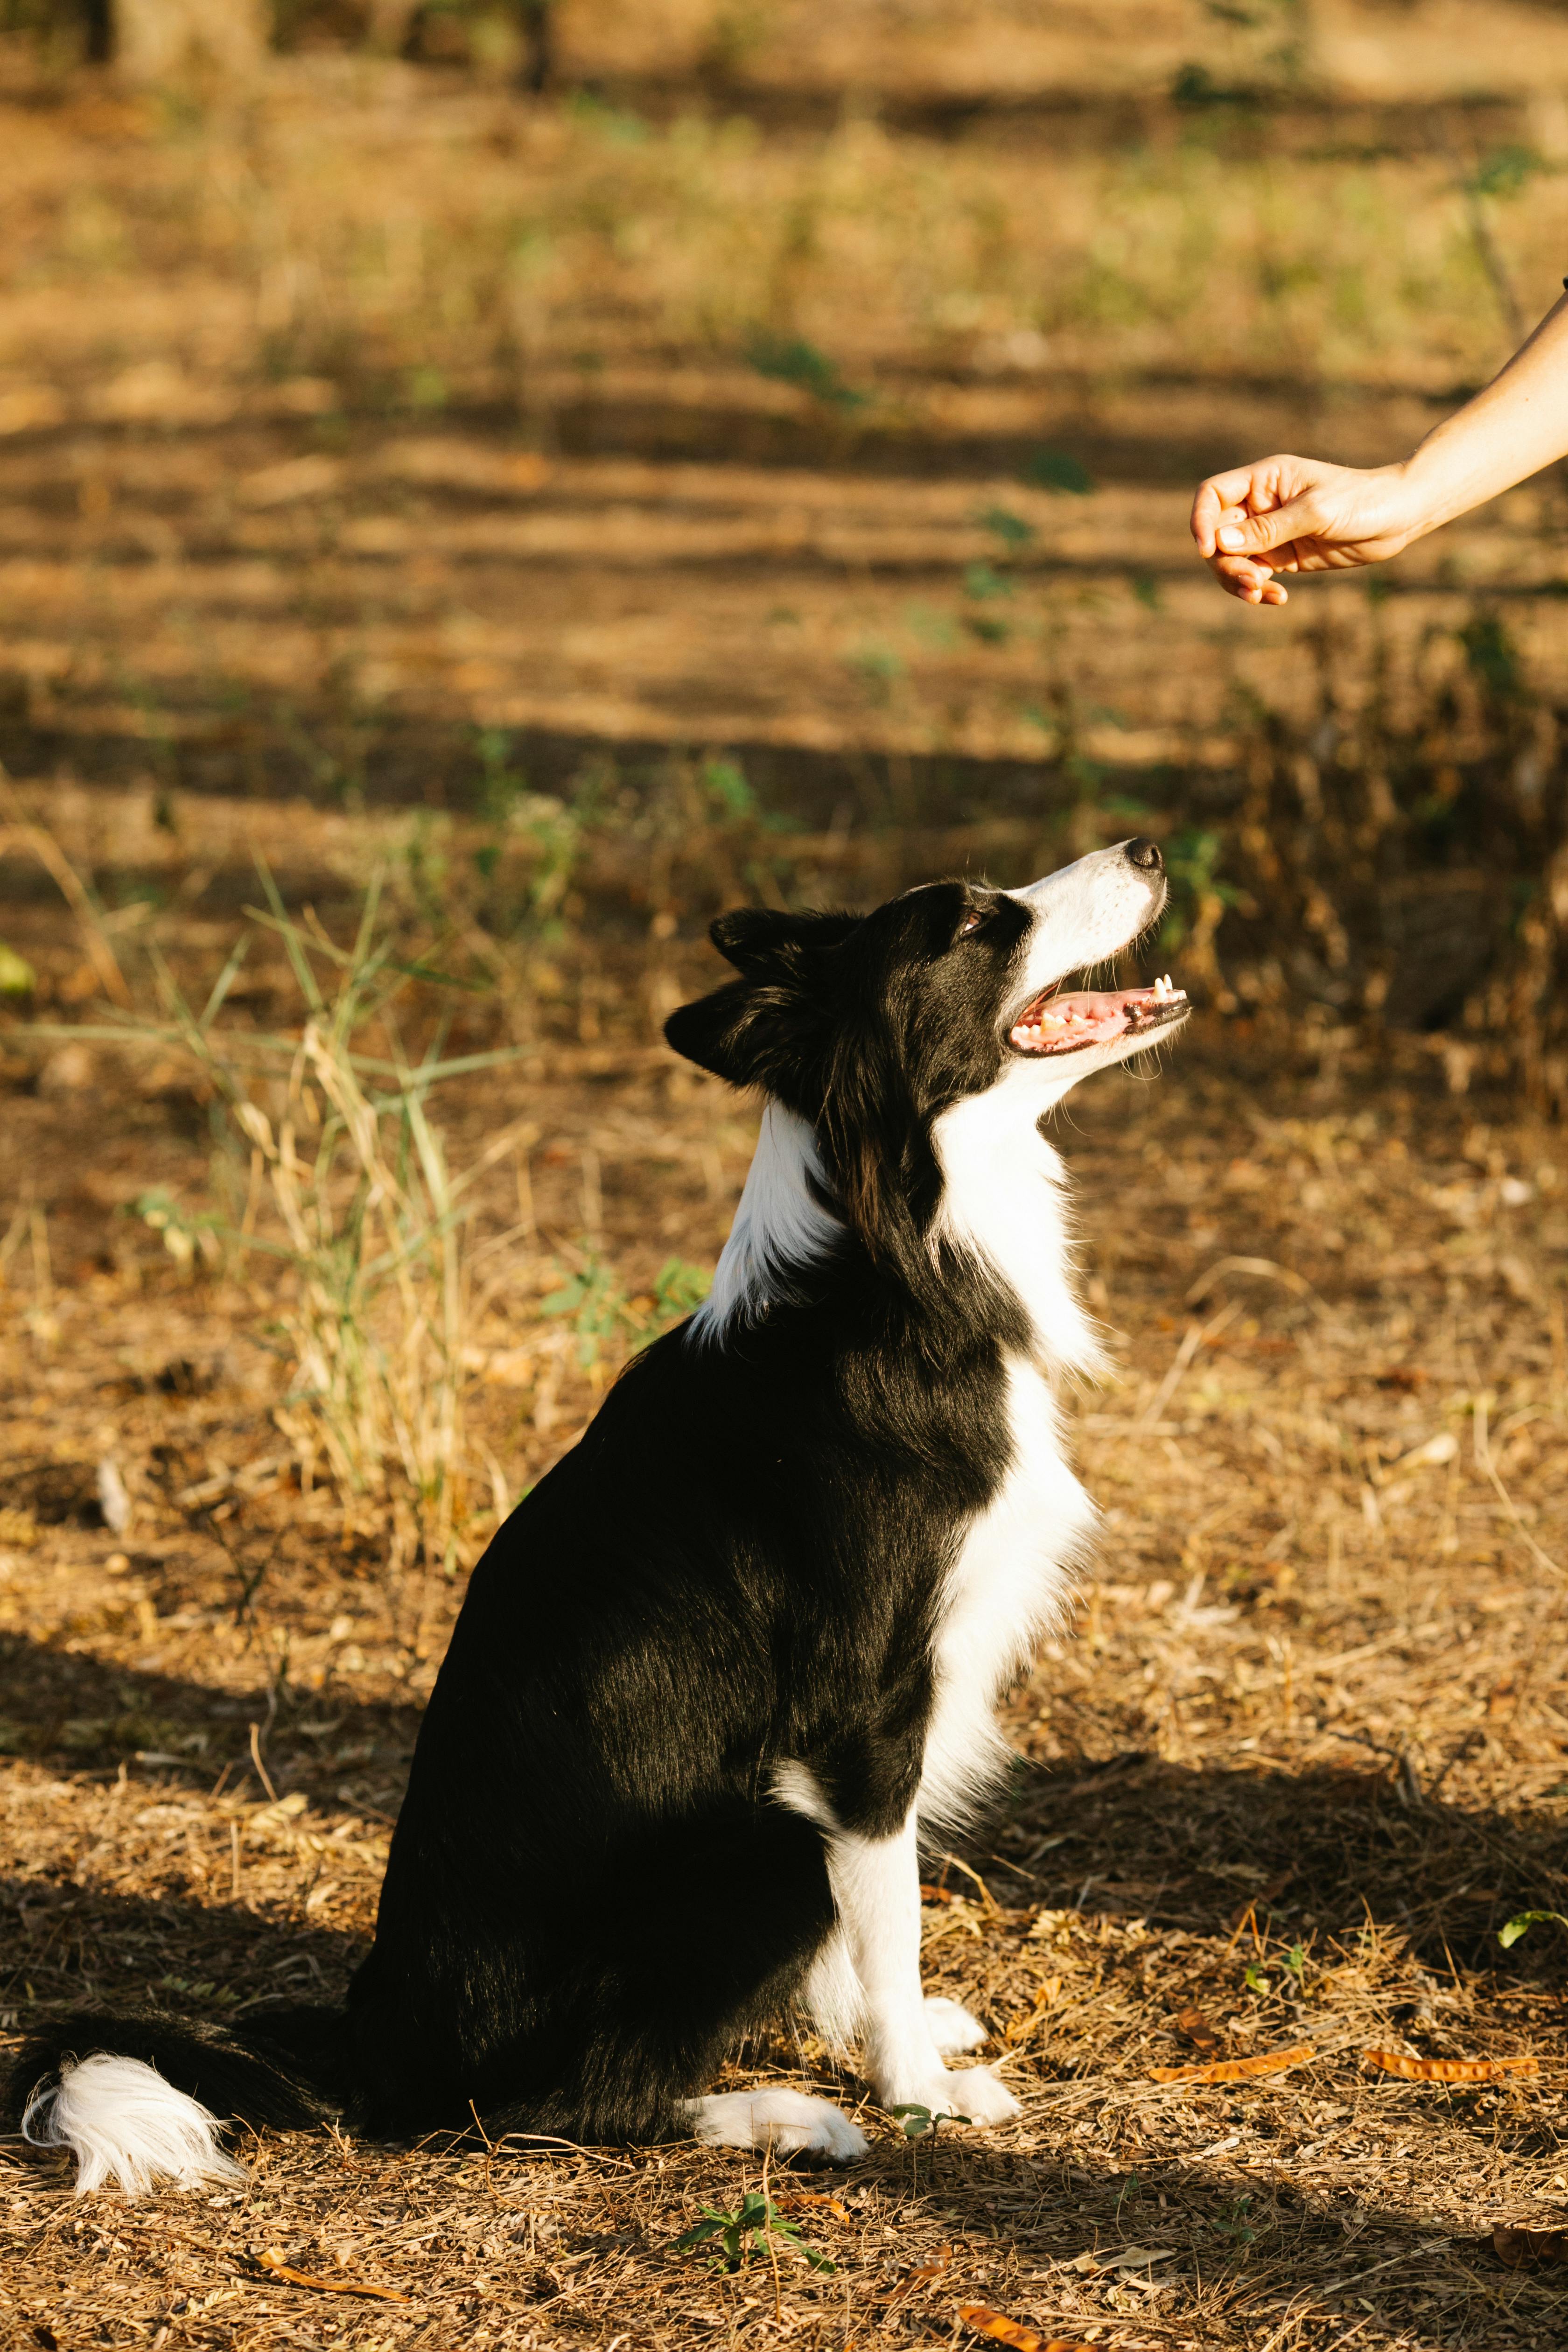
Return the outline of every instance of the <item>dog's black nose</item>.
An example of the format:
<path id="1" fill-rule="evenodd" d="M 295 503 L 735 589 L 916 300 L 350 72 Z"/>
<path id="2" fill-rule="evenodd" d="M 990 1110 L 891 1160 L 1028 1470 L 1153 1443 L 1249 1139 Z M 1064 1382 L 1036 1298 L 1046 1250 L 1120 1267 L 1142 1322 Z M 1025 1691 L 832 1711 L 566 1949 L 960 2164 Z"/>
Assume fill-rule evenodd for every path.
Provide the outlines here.
<path id="1" fill-rule="evenodd" d="M 1163 867 L 1163 858 L 1158 845 L 1152 839 L 1145 837 L 1136 837 L 1126 843 L 1124 855 L 1133 866 L 1149 874 L 1159 873 Z"/>

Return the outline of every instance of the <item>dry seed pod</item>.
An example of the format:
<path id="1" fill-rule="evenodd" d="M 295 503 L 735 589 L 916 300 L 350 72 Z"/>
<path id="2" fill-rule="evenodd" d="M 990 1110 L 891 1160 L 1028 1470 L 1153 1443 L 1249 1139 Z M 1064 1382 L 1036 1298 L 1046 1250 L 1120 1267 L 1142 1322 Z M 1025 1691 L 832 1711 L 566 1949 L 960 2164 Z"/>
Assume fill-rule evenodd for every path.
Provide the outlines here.
<path id="1" fill-rule="evenodd" d="M 1382 2049 L 1369 2049 L 1363 2053 L 1363 2063 L 1408 2080 L 1449 2083 L 1484 2082 L 1511 2076 L 1537 2074 L 1540 2062 L 1531 2056 L 1467 2060 L 1415 2057 Z"/>
<path id="2" fill-rule="evenodd" d="M 1013 2352 L 1090 2352 L 1090 2347 L 1075 2339 L 1063 2337 L 1043 2338 L 1037 2332 L 1010 2319 L 984 2305 L 960 2305 L 959 2315 L 962 2322 L 975 2332 L 1013 2347 Z"/>
<path id="3" fill-rule="evenodd" d="M 1179 2010 L 1173 2019 L 1174 2027 L 1209 2058 L 1216 2057 L 1223 2045 L 1220 2036 L 1198 2007 L 1189 2004 Z"/>
<path id="4" fill-rule="evenodd" d="M 1313 2046 L 1303 2044 L 1243 2058 L 1151 2068 L 1151 2078 L 1156 2082 L 1206 2084 L 1232 2081 L 1284 2072 L 1310 2062 L 1317 2055 Z"/>

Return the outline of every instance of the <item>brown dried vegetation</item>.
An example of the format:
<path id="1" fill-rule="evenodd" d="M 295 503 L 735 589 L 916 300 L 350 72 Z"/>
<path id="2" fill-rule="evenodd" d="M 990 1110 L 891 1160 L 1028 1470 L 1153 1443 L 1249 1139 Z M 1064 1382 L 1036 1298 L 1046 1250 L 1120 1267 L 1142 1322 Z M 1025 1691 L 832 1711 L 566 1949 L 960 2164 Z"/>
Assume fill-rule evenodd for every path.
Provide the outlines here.
<path id="1" fill-rule="evenodd" d="M 267 2138 L 240 2195 L 79 2203 L 53 2159 L 0 2149 L 0 2334 L 7 2345 L 656 2347 L 951 2343 L 966 2307 L 1043 2342 L 1282 2352 L 1323 2343 L 1543 2347 L 1561 2338 L 1568 2161 L 1561 1947 L 1543 1925 L 1505 1953 L 1500 1925 L 1567 1904 L 1567 1176 L 1553 979 L 1566 911 L 1542 888 L 1563 814 L 1550 672 L 1564 644 L 1550 485 L 1415 560 L 1384 605 L 1333 586 L 1267 641 L 1184 569 L 1179 485 L 1200 463 L 1311 425 L 1299 386 L 1234 378 L 1262 328 L 1336 359 L 1339 446 L 1373 454 L 1499 334 L 1446 161 L 1433 148 L 1334 167 L 1303 149 L 1283 206 L 1251 121 L 1195 140 L 1153 109 L 1137 158 L 791 117 L 751 142 L 700 115 L 522 102 L 498 87 L 295 58 L 239 125 L 68 82 L 5 113 L 16 236 L 0 397 L 0 733 L 16 795 L 0 814 L 0 935 L 36 980 L 0 1023 L 0 2035 L 80 2000 L 150 2000 L 209 2017 L 341 1985 L 363 1945 L 416 1720 L 476 1548 L 720 1245 L 750 1152 L 751 1114 L 665 1053 L 658 1024 L 710 970 L 701 920 L 735 897 L 863 901 L 954 865 L 1010 881 L 1137 824 L 1164 838 L 1178 891 L 1167 961 L 1205 1001 L 1168 1070 L 1100 1080 L 1060 1127 L 1081 1195 L 1089 1295 L 1117 1336 L 1115 1380 L 1074 1405 L 1074 1444 L 1107 1518 L 1101 1575 L 1009 1709 L 1019 1767 L 996 1816 L 929 1871 L 928 1969 L 984 2018 L 1025 2113 L 1004 2132 L 905 2136 L 865 2107 L 873 2156 L 832 2192 L 765 2186 L 829 2273 L 775 2229 L 733 2273 L 674 2241 L 763 2186 L 761 2163 L 709 2152 Z M 265 892 L 258 856 L 324 981 L 379 877 L 386 938 L 411 968 L 368 1054 L 495 1055 L 429 1095 L 442 1170 L 473 1179 L 434 1290 L 387 1297 L 388 1331 L 454 1384 L 438 1528 L 395 1435 L 331 1445 L 295 1382 L 310 1330 L 310 1274 L 267 1156 L 327 1129 L 331 1071 L 246 1045 L 307 1030 L 284 934 L 262 925 L 223 1008 L 221 1064 L 180 1037 Z M 865 2096 L 789 2017 L 733 2063 Z M 1358 378 L 1330 331 L 1359 288 L 1399 309 Z M 832 358 L 816 390 L 746 362 L 760 328 Z M 1101 482 L 1082 499 L 1016 477 L 1042 443 Z M 1394 285 L 1388 223 L 1418 215 L 1426 281 Z M 1177 298 L 1155 299 L 1202 218 L 1218 226 Z M 1523 208 L 1498 215 L 1510 268 L 1534 266 Z M 347 1154 L 324 1168 L 323 1214 L 353 1200 Z"/>

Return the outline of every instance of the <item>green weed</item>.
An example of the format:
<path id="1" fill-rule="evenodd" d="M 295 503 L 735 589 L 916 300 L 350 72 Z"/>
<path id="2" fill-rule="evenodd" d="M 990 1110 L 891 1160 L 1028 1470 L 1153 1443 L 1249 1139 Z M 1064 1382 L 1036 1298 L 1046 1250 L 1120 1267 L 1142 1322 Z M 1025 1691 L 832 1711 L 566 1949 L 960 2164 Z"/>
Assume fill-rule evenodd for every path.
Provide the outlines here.
<path id="1" fill-rule="evenodd" d="M 1498 1940 L 1504 1949 L 1510 1948 L 1536 1925 L 1554 1924 L 1568 1928 L 1568 1916 L 1552 1910 L 1532 1909 L 1515 1916 L 1498 1930 Z"/>
<path id="2" fill-rule="evenodd" d="M 837 364 L 813 344 L 800 336 L 783 338 L 763 332 L 754 335 L 745 347 L 746 361 L 759 375 L 794 384 L 823 404 L 847 412 L 866 407 L 869 397 L 847 384 Z"/>
<path id="3" fill-rule="evenodd" d="M 579 1368 L 590 1370 L 609 1351 L 624 1344 L 642 1344 L 694 1310 L 707 1296 L 710 1278 L 700 1269 L 675 1256 L 667 1260 L 655 1278 L 651 1297 L 630 1296 L 619 1276 L 599 1253 L 590 1251 L 559 1287 L 541 1300 L 541 1313 L 565 1319 L 575 1337 Z"/>
<path id="4" fill-rule="evenodd" d="M 805 2241 L 798 2225 L 791 2221 L 766 2195 L 751 2190 L 732 2212 L 707 2206 L 700 2208 L 703 2219 L 673 2242 L 673 2252 L 687 2252 L 717 2239 L 721 2252 L 712 2260 L 712 2267 L 732 2273 L 741 2269 L 748 2260 L 767 2253 L 770 2238 L 802 2255 L 812 2268 L 828 2273 L 837 2268 L 828 2257 Z"/>

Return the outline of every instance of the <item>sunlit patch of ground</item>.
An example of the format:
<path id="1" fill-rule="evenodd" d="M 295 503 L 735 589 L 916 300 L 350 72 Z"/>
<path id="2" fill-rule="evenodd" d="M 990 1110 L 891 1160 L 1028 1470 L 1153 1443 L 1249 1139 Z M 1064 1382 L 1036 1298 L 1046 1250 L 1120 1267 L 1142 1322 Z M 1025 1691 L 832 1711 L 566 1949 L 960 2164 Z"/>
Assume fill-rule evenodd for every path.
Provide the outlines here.
<path id="1" fill-rule="evenodd" d="M 730 2276 L 672 2247 L 705 2202 L 732 2210 L 760 2167 L 689 2148 L 609 2155 L 555 2147 L 388 2149 L 297 2137 L 257 2145 L 251 2189 L 231 2198 L 76 2204 L 57 2165 L 9 2150 L 6 2284 L 18 2330 L 209 2344 L 470 2342 L 684 2344 L 713 2334 L 823 2344 L 945 2336 L 962 2300 L 1099 2342 L 1268 2346 L 1331 2340 L 1363 2322 L 1399 2345 L 1545 2343 L 1555 2325 L 1552 2273 L 1506 2271 L 1489 2248 L 1495 2224 L 1555 2225 L 1565 2210 L 1560 1953 L 1542 1928 L 1505 1956 L 1495 1930 L 1521 1908 L 1559 1906 L 1568 1724 L 1562 1662 L 1564 1370 L 1559 1264 L 1568 1198 L 1562 1138 L 1403 1084 L 1334 1086 L 1224 1074 L 1199 1032 L 1156 1081 L 1117 1074 L 1083 1091 L 1062 1134 L 1083 1199 L 1090 1295 L 1118 1334 L 1119 1376 L 1077 1409 L 1075 1445 L 1107 1516 L 1101 1577 L 1008 1712 L 1021 1764 L 998 1814 L 930 1876 L 929 1971 L 983 2016 L 1025 2113 L 999 2136 L 944 2126 L 931 2147 L 868 2112 L 872 2158 L 794 2217 L 837 2270 L 764 2263 Z M 375 1541 L 346 1539 L 332 1492 L 301 1493 L 272 1422 L 265 1274 L 181 1273 L 126 1199 L 151 1180 L 201 1199 L 210 1150 L 185 1098 L 100 1048 L 89 1097 L 38 1046 L 9 1060 L 0 1545 L 8 2036 L 57 2004 L 133 1999 L 218 2017 L 274 1995 L 331 1994 L 363 1948 L 414 1730 L 460 1588 L 427 1572 L 388 1578 Z M 539 1300 L 584 1235 L 588 1152 L 604 1252 L 635 1287 L 668 1252 L 710 1261 L 745 1169 L 749 1122 L 718 1089 L 678 1073 L 612 995 L 592 1047 L 563 1008 L 546 1014 L 528 1067 L 454 1087 L 445 1114 L 458 1160 L 524 1100 L 533 1112 L 531 1236 L 518 1236 L 512 1170 L 498 1171 L 475 1238 L 504 1234 L 508 1280 L 471 1341 L 475 1422 L 515 1493 L 591 1412 L 598 1380 Z M 1532 2056 L 1535 2074 L 1455 2088 L 1367 2074 L 1371 2046 L 1448 2057 Z M 1155 2084 L 1154 2067 L 1304 2044 L 1317 2055 L 1290 2074 L 1198 2088 Z M 736 2064 L 865 2095 L 796 2024 L 784 2021 Z M 313 2276 L 395 2288 L 409 2307 L 280 2284 L 267 2257 Z M 120 1536 L 100 1525 L 97 1464 L 120 1465 L 134 1510 Z M 47 1266 L 13 1210 L 44 1205 Z M 879 2298 L 948 2247 L 947 2261 L 892 2304 Z"/>

